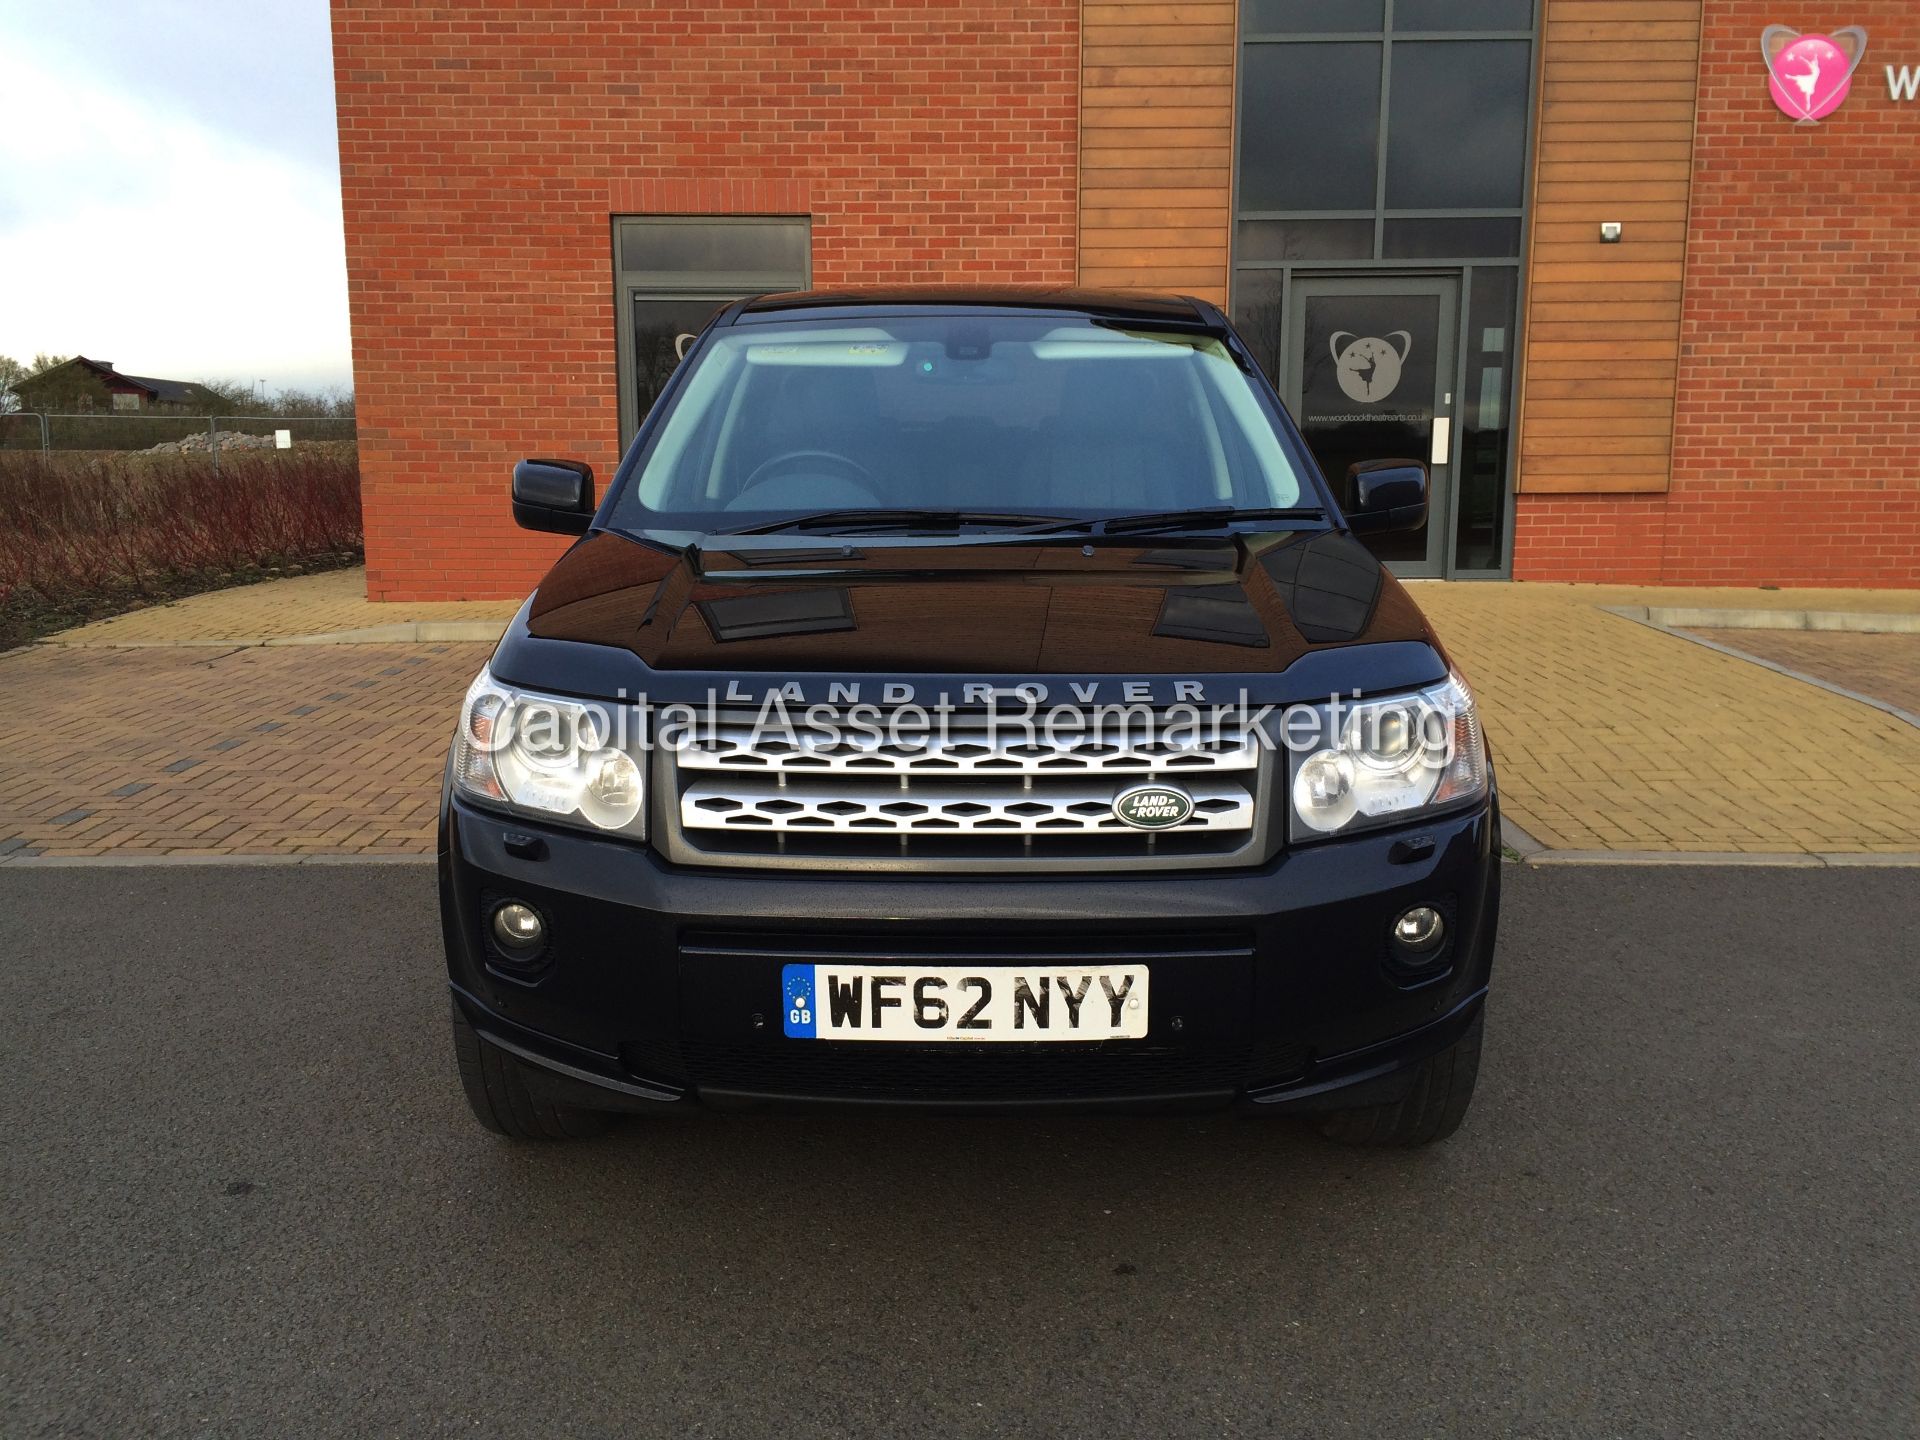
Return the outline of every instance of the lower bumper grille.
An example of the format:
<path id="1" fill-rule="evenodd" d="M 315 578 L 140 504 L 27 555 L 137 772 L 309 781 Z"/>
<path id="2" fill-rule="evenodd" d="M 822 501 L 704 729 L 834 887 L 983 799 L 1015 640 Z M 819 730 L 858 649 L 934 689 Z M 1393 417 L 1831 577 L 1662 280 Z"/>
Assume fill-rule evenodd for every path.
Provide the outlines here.
<path id="1" fill-rule="evenodd" d="M 1067 1051 L 1056 1045 L 1006 1053 L 1010 1047 L 836 1045 L 831 1042 L 794 1042 L 761 1046 L 696 1042 L 682 1044 L 683 1059 L 696 1088 L 786 1097 L 914 1102 L 995 1102 L 1109 1099 L 1216 1094 L 1238 1090 L 1248 1083 L 1247 1051 L 1196 1053 L 1112 1049 Z"/>
<path id="2" fill-rule="evenodd" d="M 1249 1028 L 1253 952 L 1245 936 L 1188 933 L 1178 936 L 1088 934 L 1076 937 L 853 933 L 826 935 L 693 934 L 683 939 L 679 974 L 680 1018 L 678 1042 L 628 1045 L 624 1059 L 636 1074 L 688 1084 L 698 1090 L 780 1098 L 907 1103 L 1045 1103 L 1220 1095 L 1297 1077 L 1307 1065 L 1307 1047 L 1256 1037 Z M 774 1026 L 756 1026 L 778 999 L 783 964 L 830 959 L 977 966 L 985 970 L 1138 960 L 1153 967 L 1154 1028 L 1146 1039 L 1077 1044 L 887 1043 L 789 1039 Z"/>

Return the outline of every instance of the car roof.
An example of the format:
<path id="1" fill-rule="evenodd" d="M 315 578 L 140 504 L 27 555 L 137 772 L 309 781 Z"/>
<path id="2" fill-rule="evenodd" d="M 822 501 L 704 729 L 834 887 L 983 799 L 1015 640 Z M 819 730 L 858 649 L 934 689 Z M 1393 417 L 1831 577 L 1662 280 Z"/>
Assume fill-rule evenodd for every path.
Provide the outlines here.
<path id="1" fill-rule="evenodd" d="M 1187 325 L 1218 325 L 1218 311 L 1191 297 L 1138 291 L 1080 289 L 1071 287 L 930 285 L 905 287 L 853 287 L 767 294 L 743 300 L 722 324 L 754 324 L 805 313 L 812 319 L 851 313 L 950 314 L 957 310 L 1009 312 L 1065 312 L 1100 318 Z"/>

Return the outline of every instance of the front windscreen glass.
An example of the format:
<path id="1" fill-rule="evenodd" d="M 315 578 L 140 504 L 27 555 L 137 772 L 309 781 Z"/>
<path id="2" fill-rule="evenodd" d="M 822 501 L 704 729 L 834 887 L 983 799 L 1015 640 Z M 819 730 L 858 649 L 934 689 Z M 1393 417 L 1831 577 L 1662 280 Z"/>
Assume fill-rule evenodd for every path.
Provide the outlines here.
<path id="1" fill-rule="evenodd" d="M 959 315 L 746 325 L 713 335 L 616 502 L 612 523 L 622 529 L 725 531 L 822 511 L 925 509 L 1079 518 L 1194 507 L 1281 508 L 1319 503 L 1278 434 L 1276 419 L 1217 337 L 1118 327 L 1069 316 L 979 316 Z"/>

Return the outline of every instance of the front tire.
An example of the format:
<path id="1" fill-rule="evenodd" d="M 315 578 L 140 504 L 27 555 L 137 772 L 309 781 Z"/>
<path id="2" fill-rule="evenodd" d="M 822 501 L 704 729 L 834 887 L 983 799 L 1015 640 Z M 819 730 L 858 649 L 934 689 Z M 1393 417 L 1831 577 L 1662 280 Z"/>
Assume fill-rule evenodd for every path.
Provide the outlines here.
<path id="1" fill-rule="evenodd" d="M 611 1121 L 606 1113 L 557 1104 L 538 1095 L 527 1083 L 525 1067 L 514 1057 L 481 1039 L 456 1002 L 452 1002 L 451 1019 L 455 1058 L 466 1097 L 476 1119 L 485 1129 L 513 1140 L 554 1141 L 591 1138 L 604 1132 Z"/>
<path id="2" fill-rule="evenodd" d="M 1398 1101 L 1337 1111 L 1320 1120 L 1318 1129 L 1326 1138 L 1345 1145 L 1376 1147 L 1417 1147 L 1450 1137 L 1460 1126 L 1471 1101 L 1478 1072 L 1484 1026 L 1484 1009 L 1455 1044 L 1429 1057 L 1416 1068 L 1412 1085 Z"/>

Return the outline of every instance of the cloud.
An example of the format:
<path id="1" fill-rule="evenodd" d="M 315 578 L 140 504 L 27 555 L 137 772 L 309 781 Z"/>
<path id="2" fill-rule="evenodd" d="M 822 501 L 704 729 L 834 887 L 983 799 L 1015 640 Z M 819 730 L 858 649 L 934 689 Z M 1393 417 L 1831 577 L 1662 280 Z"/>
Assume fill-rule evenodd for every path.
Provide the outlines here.
<path id="1" fill-rule="evenodd" d="M 346 281 L 337 173 L 278 142 L 285 126 L 269 112 L 259 117 L 274 144 L 205 123 L 159 86 L 132 88 L 64 49 L 0 35 L 0 132 L 8 137 L 0 178 L 0 354 L 81 353 L 111 361 L 134 373 L 183 378 L 220 377 L 309 386 L 351 383 Z"/>

